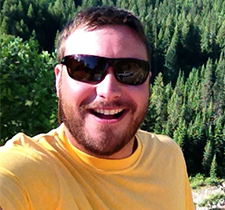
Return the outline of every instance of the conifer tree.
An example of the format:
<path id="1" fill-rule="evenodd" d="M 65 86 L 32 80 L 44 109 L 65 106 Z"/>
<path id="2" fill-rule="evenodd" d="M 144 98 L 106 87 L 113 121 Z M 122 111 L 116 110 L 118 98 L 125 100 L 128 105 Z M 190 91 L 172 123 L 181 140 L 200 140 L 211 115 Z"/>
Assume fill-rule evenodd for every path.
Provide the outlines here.
<path id="1" fill-rule="evenodd" d="M 225 172 L 225 116 L 221 116 L 216 120 L 214 134 L 213 138 L 214 142 L 214 151 L 217 155 L 217 159 L 219 164 L 218 165 L 217 170 L 219 174 L 224 174 Z"/>
<path id="2" fill-rule="evenodd" d="M 28 9 L 27 16 L 30 18 L 32 18 L 34 14 L 32 13 L 34 13 L 32 4 L 30 4 Z"/>
<path id="3" fill-rule="evenodd" d="M 215 115 L 217 117 L 224 116 L 225 104 L 225 83 L 225 52 L 223 53 L 221 53 L 220 58 L 216 63 L 215 78 L 215 82 L 213 86 L 214 103 Z"/>
<path id="4" fill-rule="evenodd" d="M 131 10 L 134 14 L 139 15 L 139 9 L 137 3 L 136 5 L 136 1 L 132 0 L 130 0 L 130 6 L 129 10 Z"/>
<path id="5" fill-rule="evenodd" d="M 173 93 L 173 91 L 171 83 L 170 83 L 165 86 L 164 99 L 164 108 L 165 112 L 164 110 L 163 121 L 163 126 L 162 124 L 163 128 L 162 133 L 169 136 L 173 136 L 173 131 L 172 131 L 170 123 L 168 119 L 168 108 L 167 106 L 168 102 L 170 99 Z"/>
<path id="6" fill-rule="evenodd" d="M 225 47 L 225 18 L 221 25 L 218 32 L 216 39 L 216 43 L 218 44 L 221 49 L 224 49 Z"/>
<path id="7" fill-rule="evenodd" d="M 184 77 L 182 73 L 180 73 L 175 87 L 172 95 L 170 100 L 169 100 L 167 105 L 168 115 L 168 121 L 170 124 L 170 128 L 173 132 L 174 131 L 178 124 L 179 120 L 181 116 L 183 103 L 184 101 L 184 87 L 185 89 L 184 82 Z"/>
<path id="8" fill-rule="evenodd" d="M 154 116 L 151 117 L 155 118 L 154 130 L 157 134 L 158 133 L 162 131 L 163 119 L 163 118 L 165 114 L 165 103 L 163 103 L 164 97 L 164 87 L 162 74 L 160 73 L 157 77 L 154 84 L 154 89 L 153 87 L 150 101 L 150 107 L 153 112 L 152 113 Z"/>
<path id="9" fill-rule="evenodd" d="M 187 143 L 185 145 L 184 150 L 184 154 L 187 160 L 187 162 L 188 168 L 190 173 L 195 173 L 199 172 L 202 167 L 202 161 L 204 149 L 206 143 L 205 142 L 206 138 L 205 137 L 205 123 L 201 113 L 197 113 L 194 120 L 190 123 L 187 131 L 188 139 Z"/>
<path id="10" fill-rule="evenodd" d="M 8 21 L 8 17 L 4 16 L 1 22 L 1 24 L 0 28 L 2 33 L 7 33 L 8 31 L 8 23 L 7 23 Z"/>
<path id="11" fill-rule="evenodd" d="M 185 142 L 185 141 L 187 133 L 187 126 L 185 121 L 182 117 L 181 119 L 180 117 L 178 125 L 175 131 L 174 132 L 174 136 L 173 134 L 174 139 L 177 143 L 183 150 Z"/>
<path id="12" fill-rule="evenodd" d="M 111 0 L 102 0 L 102 4 L 104 5 L 111 6 L 115 6 L 113 1 Z"/>
<path id="13" fill-rule="evenodd" d="M 212 157 L 212 149 L 211 140 L 208 140 L 204 149 L 203 159 L 202 164 L 203 169 L 206 175 L 207 174 L 208 176 L 210 168 L 211 167 Z"/>
<path id="14" fill-rule="evenodd" d="M 19 13 L 23 13 L 23 11 L 24 9 L 21 1 L 19 1 L 17 9 Z"/>
<path id="15" fill-rule="evenodd" d="M 148 6 L 147 1 L 148 0 L 139 0 L 141 1 L 136 1 L 133 3 L 138 5 L 137 6 L 139 13 L 136 14 L 139 14 L 140 17 L 145 17 L 147 14 L 147 10 L 146 10 Z"/>
<path id="16" fill-rule="evenodd" d="M 172 40 L 165 56 L 165 65 L 164 74 L 166 78 L 166 81 L 172 81 L 173 85 L 176 81 L 177 76 L 178 78 L 178 72 L 179 68 L 177 54 L 177 50 L 176 52 L 177 45 L 179 41 L 178 29 L 176 26 L 174 34 L 172 38 Z"/>
<path id="17" fill-rule="evenodd" d="M 214 69 L 213 68 L 213 64 L 211 59 L 209 59 L 205 67 L 202 67 L 201 72 L 202 81 L 201 82 L 201 102 L 202 108 L 207 108 L 211 99 L 213 96 L 212 88 L 213 84 L 213 73 Z"/>
<path id="18" fill-rule="evenodd" d="M 199 100 L 201 95 L 200 90 L 200 80 L 199 71 L 195 68 L 193 68 L 189 75 L 185 84 L 187 93 L 187 100 L 188 116 L 185 116 L 185 119 L 189 122 L 191 122 L 196 115 L 197 112 L 198 114 L 201 110 L 200 111 L 201 106 L 200 104 L 200 100 Z"/>
<path id="19" fill-rule="evenodd" d="M 61 16 L 62 17 L 64 13 L 64 7 L 63 0 L 56 0 L 52 9 L 53 9 L 55 15 L 60 17 Z"/>
<path id="20" fill-rule="evenodd" d="M 214 181 L 217 177 L 217 165 L 216 158 L 216 154 L 214 154 L 211 165 L 210 172 L 210 179 L 211 177 Z"/>

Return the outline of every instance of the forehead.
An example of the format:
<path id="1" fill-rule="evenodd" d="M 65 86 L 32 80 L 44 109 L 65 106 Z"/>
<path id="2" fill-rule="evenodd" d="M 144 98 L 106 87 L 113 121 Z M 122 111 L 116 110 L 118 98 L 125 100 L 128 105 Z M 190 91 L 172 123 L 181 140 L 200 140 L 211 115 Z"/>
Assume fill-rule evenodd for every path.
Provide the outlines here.
<path id="1" fill-rule="evenodd" d="M 65 55 L 76 54 L 84 54 L 95 55 L 114 58 L 119 57 L 129 57 L 142 59 L 147 60 L 147 54 L 145 46 L 138 36 L 134 31 L 129 28 L 125 26 L 103 26 L 93 30 L 88 30 L 84 28 L 78 29 L 71 34 L 66 41 L 65 46 Z"/>

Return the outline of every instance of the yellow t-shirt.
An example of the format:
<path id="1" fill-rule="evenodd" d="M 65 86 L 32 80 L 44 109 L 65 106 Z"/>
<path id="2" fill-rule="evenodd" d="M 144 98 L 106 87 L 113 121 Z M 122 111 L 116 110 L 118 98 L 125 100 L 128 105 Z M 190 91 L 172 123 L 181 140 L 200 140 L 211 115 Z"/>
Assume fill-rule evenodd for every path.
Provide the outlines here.
<path id="1" fill-rule="evenodd" d="M 156 135 L 139 130 L 136 135 L 138 142 L 137 150 L 128 158 L 117 160 L 101 159 L 86 154 L 72 146 L 64 134 L 64 126 L 63 124 L 58 128 L 46 134 L 42 134 L 35 137 L 31 138 L 21 133 L 17 135 L 0 148 L 0 205 L 3 210 L 134 210 L 194 210 L 194 208 L 184 160 L 181 150 L 169 137 L 161 135 Z"/>

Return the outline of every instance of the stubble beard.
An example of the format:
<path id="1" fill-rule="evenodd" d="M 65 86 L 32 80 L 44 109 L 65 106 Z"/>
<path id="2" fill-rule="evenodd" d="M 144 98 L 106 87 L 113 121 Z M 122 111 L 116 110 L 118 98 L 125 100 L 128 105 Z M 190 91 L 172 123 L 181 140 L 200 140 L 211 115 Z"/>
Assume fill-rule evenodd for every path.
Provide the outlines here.
<path id="1" fill-rule="evenodd" d="M 61 89 L 60 87 L 59 95 L 58 108 L 58 112 L 59 122 L 64 123 L 70 134 L 73 139 L 69 139 L 71 143 L 77 147 L 78 149 L 83 148 L 85 152 L 94 156 L 99 157 L 105 157 L 113 155 L 119 151 L 133 139 L 136 133 L 146 114 L 148 106 L 148 102 L 140 112 L 139 116 L 135 119 L 131 120 L 127 126 L 124 130 L 124 132 L 119 133 L 115 133 L 112 125 L 98 125 L 96 130 L 88 130 L 85 126 L 84 116 L 85 114 L 83 110 L 79 108 L 79 113 L 75 113 L 70 103 L 66 103 L 62 96 Z M 128 102 L 131 107 L 132 115 L 135 111 L 136 107 L 134 103 Z"/>

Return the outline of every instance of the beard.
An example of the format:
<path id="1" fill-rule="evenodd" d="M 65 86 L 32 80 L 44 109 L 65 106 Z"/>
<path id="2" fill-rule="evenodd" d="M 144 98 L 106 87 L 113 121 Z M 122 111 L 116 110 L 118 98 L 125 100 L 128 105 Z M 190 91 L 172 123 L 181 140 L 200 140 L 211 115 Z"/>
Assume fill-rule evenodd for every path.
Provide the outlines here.
<path id="1" fill-rule="evenodd" d="M 125 127 L 122 132 L 116 132 L 115 128 L 112 124 L 106 125 L 98 124 L 95 126 L 95 130 L 91 130 L 86 123 L 85 118 L 85 114 L 92 114 L 89 112 L 87 113 L 87 106 L 89 110 L 92 107 L 107 107 L 128 107 L 129 109 L 130 115 L 134 116 L 134 114 L 137 109 L 137 107 L 135 103 L 131 101 L 121 101 L 119 100 L 111 102 L 100 101 L 87 104 L 83 104 L 78 108 L 74 107 L 72 103 L 64 98 L 62 92 L 61 94 L 62 89 L 60 87 L 59 91 L 58 112 L 59 123 L 63 122 L 70 134 L 73 139 L 69 139 L 72 144 L 78 148 L 83 148 L 85 151 L 87 153 L 97 157 L 105 157 L 110 156 L 116 153 L 126 146 L 135 136 L 136 133 L 146 114 L 148 107 L 148 100 L 145 104 L 139 114 L 136 118 L 129 121 Z"/>

